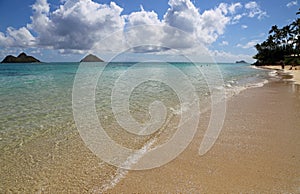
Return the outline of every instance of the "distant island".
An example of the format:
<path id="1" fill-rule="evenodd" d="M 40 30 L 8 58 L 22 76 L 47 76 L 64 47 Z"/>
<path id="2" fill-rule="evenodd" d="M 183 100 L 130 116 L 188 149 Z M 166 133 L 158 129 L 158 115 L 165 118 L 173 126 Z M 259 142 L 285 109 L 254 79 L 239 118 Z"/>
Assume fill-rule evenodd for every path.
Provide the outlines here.
<path id="1" fill-rule="evenodd" d="M 248 63 L 246 61 L 242 60 L 241 61 L 237 61 L 234 63 Z"/>
<path id="2" fill-rule="evenodd" d="M 81 60 L 80 62 L 105 62 L 103 60 L 94 55 L 90 54 L 88 55 Z"/>
<path id="3" fill-rule="evenodd" d="M 29 56 L 27 55 L 23 52 L 21 53 L 16 57 L 12 55 L 9 55 L 5 57 L 1 63 L 38 63 L 41 61 L 37 59 L 32 56 Z"/>

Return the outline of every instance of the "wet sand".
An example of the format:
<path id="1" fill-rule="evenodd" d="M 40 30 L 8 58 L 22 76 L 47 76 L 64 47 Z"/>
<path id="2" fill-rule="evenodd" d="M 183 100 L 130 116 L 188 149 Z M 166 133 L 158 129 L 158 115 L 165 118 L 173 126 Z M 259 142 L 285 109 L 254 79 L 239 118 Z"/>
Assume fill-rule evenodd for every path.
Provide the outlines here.
<path id="1" fill-rule="evenodd" d="M 111 186 L 115 186 L 105 192 L 110 193 L 235 193 L 300 193 L 300 86 L 284 80 L 292 77 L 284 74 L 282 81 L 274 81 L 260 88 L 248 89 L 229 99 L 224 127 L 216 143 L 206 155 L 199 156 L 198 151 L 203 135 L 207 128 L 210 112 L 204 113 L 201 117 L 198 132 L 187 149 L 173 161 L 159 168 L 142 171 L 122 171 L 113 166 L 109 165 L 98 158 L 88 149 L 80 137 L 74 122 L 66 123 L 58 129 L 50 129 L 44 134 L 11 148 L 3 147 L 0 156 L 0 193 L 101 193 Z"/>
<path id="2" fill-rule="evenodd" d="M 262 66 L 261 68 L 273 70 L 283 70 L 284 73 L 288 73 L 288 74 L 292 75 L 292 79 L 290 79 L 296 83 L 296 84 L 300 84 L 300 70 L 299 66 L 293 67 L 290 65 L 288 65 L 284 66 L 284 70 L 280 65 L 274 65 L 270 66 Z"/>
<path id="3" fill-rule="evenodd" d="M 199 126 L 199 131 L 187 149 L 173 161 L 159 168 L 141 171 L 130 171 L 125 178 L 120 181 L 115 187 L 106 192 L 111 193 L 225 193 L 300 193 L 300 86 L 284 81 L 267 83 L 264 87 L 258 88 L 248 89 L 229 99 L 225 121 L 223 129 L 217 141 L 210 151 L 203 156 L 199 156 L 198 151 L 204 133 L 207 127 L 209 112 L 203 114 Z"/>

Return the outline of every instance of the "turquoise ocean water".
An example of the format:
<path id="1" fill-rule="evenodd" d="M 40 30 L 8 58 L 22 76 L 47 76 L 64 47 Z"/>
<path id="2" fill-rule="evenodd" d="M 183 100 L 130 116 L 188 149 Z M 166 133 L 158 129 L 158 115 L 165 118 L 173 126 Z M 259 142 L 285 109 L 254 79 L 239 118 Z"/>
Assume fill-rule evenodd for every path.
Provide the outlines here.
<path id="1" fill-rule="evenodd" d="M 116 177 L 116 173 L 120 173 L 117 169 L 108 165 L 97 159 L 85 148 L 78 148 L 77 145 L 84 145 L 80 139 L 74 121 L 72 107 L 72 92 L 74 79 L 78 69 L 79 63 L 44 63 L 40 64 L 0 64 L 0 120 L 1 182 L 0 193 L 10 191 L 14 192 L 49 191 L 82 191 L 83 187 L 90 191 L 103 190 Z M 221 72 L 224 83 L 216 88 L 221 87 L 226 88 L 226 94 L 228 98 L 247 88 L 262 86 L 268 78 L 268 71 L 255 69 L 246 64 L 211 64 L 199 63 L 195 64 L 189 63 L 170 63 L 177 68 L 187 76 L 194 87 L 200 102 L 200 108 L 206 108 L 211 92 L 206 80 L 201 71 L 213 71 L 217 68 Z M 141 148 L 146 138 L 139 139 L 129 134 L 122 132 L 114 117 L 111 107 L 111 93 L 118 78 L 135 63 L 111 63 L 106 66 L 102 75 L 98 80 L 95 99 L 96 109 L 99 113 L 99 119 L 112 137 L 121 144 L 135 148 Z M 148 111 L 149 104 L 157 99 L 161 100 L 171 112 L 179 109 L 179 100 L 173 89 L 164 83 L 150 80 L 136 87 L 132 92 L 130 98 L 130 112 L 135 119 L 140 122 L 146 122 L 150 117 Z M 86 181 L 80 182 L 79 177 L 84 177 L 83 172 L 77 174 L 67 170 L 70 165 L 77 169 L 77 162 L 73 158 L 80 150 L 88 153 L 77 157 L 91 158 L 91 162 L 101 163 L 99 174 L 95 177 L 87 176 Z M 161 75 L 163 77 L 172 77 L 167 67 L 159 63 L 146 63 L 135 68 L 141 68 L 143 71 Z M 73 175 L 62 175 L 63 181 L 57 180 L 56 173 L 65 171 Z M 75 190 L 58 190 L 62 184 L 73 186 Z M 79 167 L 84 164 L 80 162 Z M 89 164 L 85 164 L 87 169 Z"/>

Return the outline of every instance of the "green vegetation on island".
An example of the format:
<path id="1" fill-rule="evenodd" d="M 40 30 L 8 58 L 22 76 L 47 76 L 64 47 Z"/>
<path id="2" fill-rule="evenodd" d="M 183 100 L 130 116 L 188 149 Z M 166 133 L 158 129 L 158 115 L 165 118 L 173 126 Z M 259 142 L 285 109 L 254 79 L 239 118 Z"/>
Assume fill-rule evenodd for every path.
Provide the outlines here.
<path id="1" fill-rule="evenodd" d="M 257 60 L 254 64 L 258 66 L 265 65 L 275 65 L 282 64 L 295 66 L 300 64 L 300 19 L 299 17 L 291 23 L 281 28 L 276 25 L 272 26 L 269 32 L 269 36 L 265 41 L 260 44 L 257 44 L 255 47 L 258 52 L 253 58 Z M 300 8 L 299 10 L 296 15 L 300 15 Z"/>
<path id="2" fill-rule="evenodd" d="M 30 56 L 26 55 L 23 51 L 22 53 L 17 56 L 17 57 L 10 55 L 6 56 L 1 63 L 38 63 L 41 61 L 37 59 L 32 56 Z"/>

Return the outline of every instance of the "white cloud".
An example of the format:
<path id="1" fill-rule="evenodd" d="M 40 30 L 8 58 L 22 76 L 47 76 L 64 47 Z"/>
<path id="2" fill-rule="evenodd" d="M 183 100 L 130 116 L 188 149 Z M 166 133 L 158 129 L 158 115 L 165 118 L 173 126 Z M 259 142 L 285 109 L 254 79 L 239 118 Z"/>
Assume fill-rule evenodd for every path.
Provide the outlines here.
<path id="1" fill-rule="evenodd" d="M 159 45 L 161 38 L 163 35 L 163 31 L 161 27 L 156 27 L 158 26 L 162 26 L 162 22 L 158 19 L 158 15 L 153 11 L 145 11 L 141 5 L 141 11 L 135 12 L 133 12 L 126 16 L 124 16 L 126 19 L 126 30 L 125 36 L 127 44 L 132 47 L 139 46 L 135 48 L 132 51 L 141 52 L 145 51 L 146 52 L 150 50 L 155 51 L 154 47 L 141 47 L 138 45 L 142 43 L 150 45 L 150 44 L 155 45 Z"/>
<path id="2" fill-rule="evenodd" d="M 167 47 L 197 53 L 199 44 L 209 45 L 216 41 L 225 31 L 228 25 L 237 23 L 245 14 L 237 13 L 244 7 L 240 2 L 231 4 L 221 3 L 213 9 L 205 10 L 201 13 L 190 0 L 169 0 L 169 7 L 164 15 L 162 20 L 159 19 L 157 13 L 153 11 L 146 11 L 142 6 L 140 11 L 130 13 L 127 15 L 122 15 L 123 8 L 112 2 L 109 4 L 102 4 L 89 0 L 62 0 L 60 6 L 52 11 L 50 11 L 50 6 L 47 0 L 38 0 L 32 6 L 33 14 L 31 17 L 31 23 L 26 26 L 19 29 L 8 28 L 5 34 L 0 32 L 0 46 L 5 47 L 17 46 L 28 47 L 35 47 L 51 49 L 56 49 L 61 53 L 65 54 L 74 53 L 83 53 L 91 50 L 100 51 L 122 51 L 134 47 L 131 51 L 138 52 L 172 52 Z M 244 6 L 247 11 L 247 16 L 261 18 L 267 15 L 262 11 L 256 2 L 249 2 Z M 223 41 L 221 45 L 229 45 L 228 41 Z"/>
<path id="3" fill-rule="evenodd" d="M 228 62 L 230 63 L 241 60 L 244 60 L 249 63 L 253 63 L 255 61 L 251 55 L 241 54 L 236 54 L 229 52 L 213 50 L 214 51 L 210 51 L 211 55 L 214 57 L 216 61 L 224 62 Z"/>
<path id="4" fill-rule="evenodd" d="M 140 11 L 131 13 L 131 14 L 124 16 L 126 18 L 125 33 L 126 42 L 131 46 L 138 46 L 132 50 L 139 52 L 162 51 L 168 51 L 166 47 L 176 49 L 196 49 L 197 44 L 212 44 L 219 36 L 223 34 L 226 27 L 229 23 L 230 17 L 225 14 L 230 12 L 229 8 L 233 11 L 239 7 L 239 5 L 231 5 L 231 9 L 228 4 L 221 4 L 217 7 L 215 9 L 207 10 L 200 14 L 198 9 L 192 4 L 190 0 L 170 0 L 169 3 L 170 7 L 164 15 L 163 20 L 159 20 L 157 14 L 153 11 L 145 11 L 142 6 Z M 139 46 L 141 43 L 145 45 L 152 45 L 150 46 Z M 159 46 L 165 46 L 160 48 Z"/>
<path id="5" fill-rule="evenodd" d="M 248 42 L 244 45 L 240 44 L 237 44 L 237 47 L 244 48 L 245 49 L 254 48 L 254 47 L 258 42 L 259 44 L 259 40 L 252 40 Z"/>
<path id="6" fill-rule="evenodd" d="M 50 29 L 52 29 L 54 26 L 50 19 L 48 17 L 50 9 L 50 7 L 46 0 L 37 0 L 35 4 L 32 6 L 33 12 L 33 16 L 30 17 L 32 21 L 32 23 L 31 24 L 27 24 L 27 28 L 38 33 L 38 37 L 37 44 L 48 45 L 47 42 L 50 44 L 52 43 L 52 35 Z"/>
<path id="7" fill-rule="evenodd" d="M 238 23 L 241 18 L 244 16 L 240 14 L 237 14 L 239 15 L 234 16 L 231 23 L 234 24 Z"/>
<path id="8" fill-rule="evenodd" d="M 257 17 L 259 20 L 265 18 L 263 17 L 268 17 L 267 12 L 262 10 L 257 2 L 253 1 L 246 3 L 244 6 L 240 3 L 233 4 L 230 8 L 234 8 L 234 12 L 233 10 L 232 13 L 236 13 L 236 10 L 240 8 L 244 8 L 243 11 L 245 12 L 241 13 L 238 13 L 232 16 L 231 23 L 231 24 L 235 24 L 239 23 L 239 22 L 242 18 L 246 16 L 247 17 L 253 18 Z"/>
<path id="9" fill-rule="evenodd" d="M 197 8 L 192 4 L 190 0 L 170 0 L 168 4 L 169 4 L 170 8 L 169 8 L 164 16 L 163 22 L 167 25 L 178 29 L 196 36 L 199 36 L 198 32 L 199 34 L 198 28 L 201 28 L 202 26 L 201 16 Z"/>
<path id="10" fill-rule="evenodd" d="M 229 42 L 227 41 L 223 41 L 218 45 L 225 46 L 229 45 Z"/>
<path id="11" fill-rule="evenodd" d="M 230 21 L 230 17 L 225 15 L 227 13 L 226 9 L 224 10 L 223 4 L 220 4 L 216 9 L 212 10 L 206 10 L 201 16 L 201 20 L 200 24 L 202 24 L 197 28 L 199 36 L 204 42 L 209 44 L 215 41 L 219 36 L 223 34 L 226 27 L 229 23 Z"/>
<path id="12" fill-rule="evenodd" d="M 256 18 L 261 19 L 268 16 L 266 12 L 262 10 L 261 9 L 259 5 L 258 6 L 257 2 L 253 1 L 245 4 L 245 8 L 249 11 L 248 13 L 248 17 L 252 18 L 254 17 L 258 17 Z"/>
<path id="13" fill-rule="evenodd" d="M 15 29 L 11 27 L 10 26 L 7 30 L 6 35 L 4 33 L 0 32 L 0 45 L 2 45 L 5 47 L 27 47 L 34 46 L 35 44 L 35 37 L 31 34 L 27 28 L 23 27 L 19 28 L 20 29 Z"/>
<path id="14" fill-rule="evenodd" d="M 247 29 L 249 27 L 246 25 L 241 25 L 242 30 L 243 29 Z"/>
<path id="15" fill-rule="evenodd" d="M 236 12 L 236 9 L 242 8 L 242 5 L 239 1 L 238 3 L 232 4 L 228 7 L 230 8 L 228 8 L 230 13 L 233 14 Z"/>
<path id="16" fill-rule="evenodd" d="M 289 9 L 290 7 L 298 5 L 298 4 L 297 0 L 296 1 L 292 1 L 286 4 L 286 5 Z"/>
<path id="17" fill-rule="evenodd" d="M 234 12 L 240 5 L 239 3 L 230 5 L 222 3 L 214 9 L 206 10 L 201 14 L 197 8 L 192 4 L 190 0 L 170 0 L 169 5 L 170 7 L 164 15 L 163 20 L 159 21 L 157 14 L 154 12 L 148 12 L 141 8 L 141 11 L 132 13 L 126 17 L 126 27 L 135 27 L 127 31 L 126 29 L 126 41 L 131 45 L 138 46 L 138 43 L 148 44 L 152 46 L 140 46 L 132 50 L 137 52 L 164 51 L 164 53 L 169 53 L 173 51 L 166 49 L 169 48 L 183 50 L 185 53 L 189 52 L 199 54 L 198 44 L 208 45 L 216 41 L 218 37 L 224 33 L 225 29 L 230 23 L 231 17 L 227 15 Z M 159 48 L 160 45 L 165 47 Z"/>
<path id="18" fill-rule="evenodd" d="M 90 0 L 69 0 L 67 1 L 57 9 L 51 13 L 47 12 L 49 6 L 46 2 L 46 0 L 38 0 L 33 6 L 34 13 L 32 17 L 32 23 L 27 26 L 38 34 L 38 44 L 56 49 L 65 49 L 84 50 L 92 48 L 95 42 L 99 41 L 108 35 L 116 31 L 123 29 L 125 24 L 124 18 L 121 16 L 122 8 L 118 6 L 112 1 L 109 5 L 96 3 Z M 49 13 L 52 17 L 48 17 Z"/>
<path id="19" fill-rule="evenodd" d="M 47 13 L 45 14 L 49 13 L 50 9 L 49 4 L 48 5 L 47 0 L 37 0 L 35 4 L 33 6 L 32 4 L 32 9 L 37 12 L 41 14 L 43 13 Z"/>
<path id="20" fill-rule="evenodd" d="M 161 23 L 159 19 L 158 18 L 158 14 L 153 11 L 149 12 L 144 10 L 144 9 L 141 5 L 141 11 L 137 12 L 133 12 L 125 18 L 128 20 L 127 24 L 129 27 L 139 25 L 157 25 Z"/>

